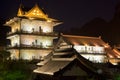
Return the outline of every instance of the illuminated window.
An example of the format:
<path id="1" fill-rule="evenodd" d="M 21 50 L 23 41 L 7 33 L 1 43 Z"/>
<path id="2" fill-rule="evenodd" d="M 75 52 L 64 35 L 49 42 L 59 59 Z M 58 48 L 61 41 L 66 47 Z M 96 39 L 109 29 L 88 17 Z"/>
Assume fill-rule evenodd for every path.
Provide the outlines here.
<path id="1" fill-rule="evenodd" d="M 79 52 L 82 53 L 82 52 L 85 53 L 83 52 L 88 53 L 104 53 L 104 47 L 94 46 L 87 46 L 75 45 L 74 48 L 75 49 Z"/>

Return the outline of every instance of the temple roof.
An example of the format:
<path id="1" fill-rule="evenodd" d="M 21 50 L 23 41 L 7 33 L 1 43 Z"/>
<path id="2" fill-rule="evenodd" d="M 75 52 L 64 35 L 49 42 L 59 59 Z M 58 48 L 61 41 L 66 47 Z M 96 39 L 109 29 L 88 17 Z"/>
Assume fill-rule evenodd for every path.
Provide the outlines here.
<path id="1" fill-rule="evenodd" d="M 71 70 L 70 67 L 71 69 L 73 65 L 74 67 L 77 63 L 77 67 L 78 65 L 80 69 L 86 73 L 97 74 L 97 71 L 99 68 L 93 66 L 92 62 L 91 62 L 87 60 L 81 56 L 79 56 L 75 58 L 70 60 L 64 59 L 66 60 L 60 60 L 52 59 L 46 63 L 46 64 L 41 67 L 38 68 L 33 71 L 36 73 L 38 73 L 48 75 L 56 75 L 57 74 L 58 75 L 62 73 L 63 74 L 67 69 Z"/>
<path id="2" fill-rule="evenodd" d="M 51 18 L 49 18 L 47 14 L 45 14 L 42 10 L 37 4 L 32 8 L 31 9 L 29 8 L 23 8 L 25 7 L 21 4 L 18 10 L 17 17 L 15 17 L 12 19 L 11 19 L 4 24 L 5 25 L 9 26 L 11 24 L 21 19 L 22 18 L 23 19 L 27 19 L 38 20 L 42 21 L 53 22 L 54 24 L 54 26 L 56 26 L 60 24 L 62 24 L 62 22 L 58 20 Z"/>
<path id="3" fill-rule="evenodd" d="M 74 62 L 76 65 L 76 61 L 79 65 L 78 65 L 80 69 L 81 67 L 81 70 L 85 71 L 87 73 L 96 73 L 97 68 L 96 68 L 91 64 L 93 63 L 89 61 L 84 58 L 80 55 L 78 55 L 78 53 L 73 49 L 72 48 L 73 55 L 75 55 L 68 58 L 61 58 L 63 57 L 55 58 L 53 55 L 52 59 L 51 59 L 45 64 L 43 66 L 36 69 L 33 71 L 36 73 L 44 74 L 49 75 L 56 75 L 56 72 L 58 75 L 60 71 L 60 75 L 62 70 L 62 74 L 66 69 L 68 67 L 70 67 L 74 65 Z M 63 51 L 59 50 L 61 51 L 57 51 L 56 55 L 58 53 L 59 54 L 58 52 L 63 53 L 68 52 L 68 50 Z M 61 55 L 65 55 L 63 54 L 61 54 Z"/>
<path id="4" fill-rule="evenodd" d="M 108 49 L 106 50 L 107 52 L 108 57 L 111 58 L 117 58 L 115 59 L 120 58 L 120 51 L 114 48 L 115 49 Z"/>
<path id="5" fill-rule="evenodd" d="M 67 41 L 65 42 L 67 42 L 73 45 L 84 45 L 88 46 L 86 45 L 93 46 L 105 46 L 103 47 L 108 46 L 110 46 L 104 42 L 100 37 L 93 37 L 81 36 L 67 35 L 62 35 L 63 39 Z"/>
<path id="6" fill-rule="evenodd" d="M 22 10 L 22 6 L 21 4 L 18 10 L 17 16 L 23 16 L 24 14 L 24 12 Z"/>
<path id="7" fill-rule="evenodd" d="M 84 72 L 82 73 L 91 74 L 101 74 L 102 72 L 104 73 L 105 71 L 105 73 L 109 70 L 104 70 L 104 71 L 100 68 L 102 67 L 97 66 L 93 63 L 82 56 L 71 46 L 71 48 L 67 48 L 61 49 L 62 45 L 61 46 L 58 44 L 58 46 L 60 46 L 59 48 L 54 48 L 56 49 L 51 53 L 54 54 L 50 57 L 51 59 L 42 66 L 37 68 L 37 69 L 34 70 L 35 73 L 38 73 L 48 75 L 55 76 L 59 75 L 58 76 L 70 71 L 71 73 L 71 74 L 75 75 L 73 74 L 77 74 L 77 72 L 72 72 L 73 69 L 74 71 L 74 69 L 78 71 L 78 72 L 83 71 L 80 73 Z M 73 36 L 63 35 L 62 38 L 59 39 L 62 39 L 63 37 L 67 39 L 68 37 L 72 37 L 69 39 L 72 39 L 73 37 L 77 37 L 81 39 L 82 38 L 86 40 L 86 38 L 89 39 L 89 38 L 92 39 L 90 38 L 94 39 L 98 39 L 99 38 L 91 37 L 75 36 Z M 75 69 L 78 68 L 79 68 L 79 70 Z M 59 43 L 60 43 L 61 40 L 58 42 Z M 104 43 L 103 41 L 102 43 Z M 100 69 L 100 73 L 99 71 Z M 64 45 L 65 47 L 65 44 Z"/>
<path id="8" fill-rule="evenodd" d="M 23 9 L 21 5 L 20 6 L 18 10 L 18 12 L 17 16 L 20 17 L 25 17 L 33 19 L 32 18 L 42 19 L 50 21 L 53 21 L 54 19 L 48 17 L 48 15 L 43 12 L 41 8 L 38 8 L 40 7 L 36 4 L 32 9 L 28 10 Z"/>
<path id="9" fill-rule="evenodd" d="M 43 74 L 54 75 L 54 73 L 60 70 L 61 69 L 62 69 L 70 63 L 70 61 L 61 61 L 51 60 L 49 61 L 44 65 L 43 66 L 38 68 L 39 69 L 34 70 L 34 72 Z"/>
<path id="10" fill-rule="evenodd" d="M 63 73 L 66 69 L 66 67 L 70 66 L 68 67 L 73 66 L 73 63 L 77 64 L 76 63 L 76 61 L 79 65 L 78 66 L 87 73 L 92 73 L 90 72 L 95 73 L 95 68 L 94 71 L 90 69 L 92 68 L 85 63 L 84 64 L 84 60 L 83 62 L 79 61 L 76 57 L 76 59 L 70 60 L 66 61 L 68 60 L 51 60 L 49 61 L 44 65 L 43 66 L 36 69 L 33 71 L 36 73 L 44 74 L 49 75 L 55 75 L 55 73 L 58 73 L 62 71 Z M 86 65 L 85 66 L 85 64 L 86 64 Z"/>

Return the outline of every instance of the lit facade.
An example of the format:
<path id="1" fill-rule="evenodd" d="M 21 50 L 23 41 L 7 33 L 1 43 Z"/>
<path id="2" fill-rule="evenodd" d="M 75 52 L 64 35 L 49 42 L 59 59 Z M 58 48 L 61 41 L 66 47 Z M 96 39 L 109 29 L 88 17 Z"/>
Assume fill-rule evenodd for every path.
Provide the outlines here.
<path id="1" fill-rule="evenodd" d="M 106 53 L 104 47 L 96 46 L 83 46 L 79 45 L 78 47 L 78 45 L 76 46 L 75 44 L 74 49 L 76 49 L 76 51 L 80 53 L 82 56 L 91 61 L 94 62 L 100 63 L 105 62 L 105 56 L 106 58 L 105 53 Z"/>
<path id="2" fill-rule="evenodd" d="M 56 47 L 56 48 L 61 49 L 74 48 L 79 54 L 80 55 L 88 60 L 93 62 L 94 63 L 106 63 L 108 60 L 106 49 L 106 48 L 111 47 L 106 43 L 102 40 L 102 39 L 98 37 L 94 37 L 80 36 L 66 35 L 62 35 L 62 36 L 58 43 L 59 43 Z"/>
<path id="3" fill-rule="evenodd" d="M 14 59 L 28 59 L 26 60 L 38 59 L 43 58 L 49 54 L 53 48 L 53 39 L 57 37 L 58 35 L 54 32 L 53 31 L 53 27 L 61 23 L 56 20 L 51 18 L 50 18 L 37 6 L 39 5 L 35 5 L 31 10 L 27 11 L 23 11 L 21 6 L 18 11 L 17 17 L 13 17 L 15 18 L 8 20 L 5 25 L 10 26 L 11 28 L 11 32 L 8 33 L 7 38 L 8 39 L 9 39 L 11 43 L 12 44 L 8 45 L 7 50 L 11 52 L 11 58 Z"/>

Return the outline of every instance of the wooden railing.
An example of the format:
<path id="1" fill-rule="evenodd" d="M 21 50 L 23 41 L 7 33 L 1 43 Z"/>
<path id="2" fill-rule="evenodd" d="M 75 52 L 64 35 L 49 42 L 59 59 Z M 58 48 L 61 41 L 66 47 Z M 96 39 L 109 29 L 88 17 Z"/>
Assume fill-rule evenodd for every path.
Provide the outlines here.
<path id="1" fill-rule="evenodd" d="M 20 34 L 33 35 L 37 35 L 41 36 L 39 35 L 44 36 L 58 36 L 58 33 L 56 32 L 46 32 L 48 33 L 42 32 L 36 32 L 38 31 L 31 32 L 20 30 L 21 31 L 16 30 L 15 32 L 11 32 L 7 33 L 8 36 L 16 34 Z"/>

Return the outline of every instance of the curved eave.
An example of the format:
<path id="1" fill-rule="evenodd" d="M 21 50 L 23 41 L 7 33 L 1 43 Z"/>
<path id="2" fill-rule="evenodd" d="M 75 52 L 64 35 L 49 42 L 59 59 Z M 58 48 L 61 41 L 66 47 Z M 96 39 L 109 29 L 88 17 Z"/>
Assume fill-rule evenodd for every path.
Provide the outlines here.
<path id="1" fill-rule="evenodd" d="M 64 23 L 59 21 L 54 21 L 55 24 L 53 25 L 56 26 Z"/>
<path id="2" fill-rule="evenodd" d="M 21 16 L 17 16 L 20 18 L 29 19 L 34 20 L 38 20 L 50 22 L 60 22 L 58 20 L 50 18 L 46 18 L 34 17 L 28 17 L 23 15 Z"/>
<path id="3" fill-rule="evenodd" d="M 54 26 L 56 26 L 61 24 L 64 23 L 60 21 L 52 18 L 45 18 L 33 17 L 21 16 L 17 16 L 20 18 L 28 19 L 33 20 L 38 20 L 42 21 L 53 22 L 54 24 Z"/>
<path id="4" fill-rule="evenodd" d="M 47 19 L 43 18 L 33 17 L 21 16 L 17 16 L 20 18 L 27 19 L 36 20 L 47 21 Z"/>
<path id="5" fill-rule="evenodd" d="M 13 27 L 11 26 L 10 25 L 19 20 L 19 17 L 15 17 L 11 19 L 8 21 L 7 20 L 5 24 L 2 25 L 7 26 Z"/>
<path id="6" fill-rule="evenodd" d="M 5 24 L 2 25 L 6 26 L 10 26 L 11 27 L 10 25 L 14 23 L 14 22 L 7 21 Z"/>

